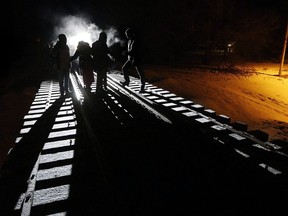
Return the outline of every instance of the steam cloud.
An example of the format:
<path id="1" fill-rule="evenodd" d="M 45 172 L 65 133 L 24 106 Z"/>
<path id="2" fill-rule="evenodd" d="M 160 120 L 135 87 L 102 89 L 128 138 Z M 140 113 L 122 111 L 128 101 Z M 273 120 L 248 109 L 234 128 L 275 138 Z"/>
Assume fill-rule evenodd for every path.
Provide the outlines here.
<path id="1" fill-rule="evenodd" d="M 120 43 L 121 46 L 123 46 L 124 41 L 121 40 L 119 36 L 118 32 L 114 27 L 110 27 L 106 29 L 102 29 L 93 23 L 90 22 L 84 18 L 78 16 L 74 16 L 68 15 L 70 16 L 65 16 L 59 19 L 60 20 L 59 25 L 58 25 L 54 28 L 54 32 L 55 40 L 51 43 L 55 44 L 56 41 L 59 34 L 63 33 L 66 34 L 67 38 L 67 43 L 70 48 L 70 50 L 71 54 L 75 52 L 77 46 L 79 41 L 83 41 L 88 42 L 91 46 L 94 41 L 98 40 L 99 35 L 102 31 L 106 32 L 107 36 L 107 44 L 109 47 L 116 43 Z"/>

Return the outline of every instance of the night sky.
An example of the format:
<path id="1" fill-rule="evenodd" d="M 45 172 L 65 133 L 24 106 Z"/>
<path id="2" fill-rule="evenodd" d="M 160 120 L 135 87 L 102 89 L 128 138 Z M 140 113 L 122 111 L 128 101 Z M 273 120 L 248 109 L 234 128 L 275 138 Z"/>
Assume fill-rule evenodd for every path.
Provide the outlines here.
<path id="1" fill-rule="evenodd" d="M 5 40 L 11 41 L 7 45 L 8 61 L 12 61 L 22 55 L 37 38 L 48 43 L 54 38 L 53 29 L 57 23 L 58 16 L 71 15 L 83 16 L 102 28 L 109 26 L 115 27 L 119 32 L 124 34 L 126 27 L 135 27 L 146 39 L 146 45 L 151 47 L 156 50 L 162 49 L 167 45 L 183 47 L 184 44 L 190 45 L 185 42 L 189 36 L 189 41 L 195 40 L 195 43 L 199 43 L 199 38 L 203 37 L 204 27 L 217 17 L 217 10 L 224 10 L 222 23 L 228 23 L 232 20 L 242 19 L 243 13 L 252 14 L 256 17 L 265 14 L 274 13 L 279 19 L 279 32 L 282 33 L 285 20 L 288 9 L 288 0 L 192 0 L 165 0 L 148 1 L 146 0 L 67 0 L 55 1 L 39 0 L 35 1 L 27 0 L 10 0 L 4 10 L 8 9 L 8 17 L 1 17 L 4 22 L 4 27 L 7 31 L 7 35 L 4 36 Z M 174 41 L 178 41 L 176 45 L 173 45 Z M 186 38 L 180 37 L 187 34 Z M 238 31 L 237 27 L 233 27 L 234 29 Z M 200 30 L 202 33 L 197 35 Z M 150 44 L 156 44 L 154 47 Z M 182 45 L 179 43 L 183 40 Z"/>
<path id="2" fill-rule="evenodd" d="M 285 14 L 288 9 L 288 2 L 285 0 L 232 0 L 186 0 L 182 1 L 176 0 L 157 0 L 155 1 L 139 0 L 63 0 L 59 1 L 51 0 L 50 1 L 44 0 L 13 0 L 8 2 L 9 17 L 13 18 L 13 29 L 22 29 L 27 28 L 31 31 L 44 31 L 51 26 L 56 15 L 63 14 L 70 15 L 82 14 L 88 17 L 97 24 L 102 25 L 117 25 L 116 27 L 120 28 L 127 24 L 138 25 L 140 20 L 147 21 L 155 19 L 163 13 L 169 13 L 173 16 L 171 8 L 175 11 L 181 11 L 184 4 L 187 10 L 193 12 L 195 8 L 201 10 L 209 4 L 214 5 L 225 4 L 229 5 L 229 2 L 234 2 L 242 8 L 242 13 L 248 10 L 260 11 L 262 13 L 267 13 L 268 11 L 275 10 L 279 13 Z M 144 25 L 153 25 L 153 20 Z M 178 13 L 177 16 L 184 16 L 184 14 Z"/>

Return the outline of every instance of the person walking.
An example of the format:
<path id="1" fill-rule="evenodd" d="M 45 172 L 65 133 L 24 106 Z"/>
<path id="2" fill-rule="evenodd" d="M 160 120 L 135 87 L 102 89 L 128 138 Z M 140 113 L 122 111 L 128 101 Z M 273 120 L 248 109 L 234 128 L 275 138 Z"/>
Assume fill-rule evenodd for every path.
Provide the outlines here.
<path id="1" fill-rule="evenodd" d="M 62 34 L 58 35 L 58 40 L 55 45 L 56 46 L 53 46 L 50 52 L 50 56 L 52 57 L 54 65 L 55 72 L 58 74 L 59 80 L 59 84 L 61 96 L 62 96 L 66 95 L 70 93 L 69 88 L 69 71 L 71 66 L 70 61 L 70 50 L 67 44 L 67 37 L 65 34 Z"/>
<path id="2" fill-rule="evenodd" d="M 92 50 L 93 62 L 94 70 L 95 70 L 97 74 L 96 89 L 96 93 L 102 93 L 103 91 L 107 91 L 107 74 L 111 67 L 114 59 L 112 54 L 110 50 L 107 45 L 107 35 L 105 32 L 101 32 L 97 41 L 95 41 L 92 45 Z"/>
<path id="3" fill-rule="evenodd" d="M 125 86 L 129 86 L 130 80 L 128 70 L 130 67 L 134 67 L 137 72 L 140 79 L 141 85 L 139 92 L 142 93 L 145 91 L 145 76 L 144 71 L 142 67 L 142 60 L 140 56 L 140 46 L 139 41 L 136 36 L 136 34 L 134 30 L 130 28 L 127 28 L 125 32 L 126 38 L 127 36 L 128 42 L 127 51 L 124 51 L 122 54 L 128 57 L 126 61 L 122 67 L 122 72 L 124 77 L 124 81 L 120 82 Z"/>
<path id="4" fill-rule="evenodd" d="M 79 67 L 83 76 L 84 89 L 85 89 L 87 93 L 91 93 L 91 86 L 94 80 L 93 67 L 93 61 L 91 53 L 91 48 L 89 44 L 89 43 L 83 41 L 79 41 L 77 48 L 73 56 L 71 56 L 70 61 L 72 61 L 78 58 L 79 58 Z"/>

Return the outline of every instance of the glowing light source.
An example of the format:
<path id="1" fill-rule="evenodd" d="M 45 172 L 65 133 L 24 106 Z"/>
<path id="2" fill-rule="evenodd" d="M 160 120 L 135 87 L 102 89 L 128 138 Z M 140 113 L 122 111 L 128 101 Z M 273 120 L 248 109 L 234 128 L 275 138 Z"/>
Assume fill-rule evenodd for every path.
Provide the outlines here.
<path id="1" fill-rule="evenodd" d="M 73 36 L 70 36 L 68 39 L 68 45 L 70 46 L 77 47 L 79 41 L 83 41 L 87 42 L 91 45 L 92 43 L 91 34 L 87 32 L 81 32 Z"/>
<path id="2" fill-rule="evenodd" d="M 118 36 L 118 31 L 113 27 L 109 27 L 105 29 L 102 29 L 93 23 L 92 23 L 87 19 L 83 17 L 79 16 L 74 16 L 68 15 L 70 16 L 65 16 L 59 19 L 59 24 L 58 22 L 54 29 L 55 40 L 51 43 L 55 44 L 57 40 L 57 36 L 62 33 L 66 34 L 67 38 L 67 43 L 70 49 L 70 53 L 73 54 L 75 51 L 79 42 L 80 41 L 84 41 L 92 45 L 92 43 L 98 39 L 100 32 L 105 31 L 107 35 L 107 45 L 110 46 L 114 44 L 115 43 L 119 43 L 123 46 L 124 45 L 124 41 L 120 40 Z"/>

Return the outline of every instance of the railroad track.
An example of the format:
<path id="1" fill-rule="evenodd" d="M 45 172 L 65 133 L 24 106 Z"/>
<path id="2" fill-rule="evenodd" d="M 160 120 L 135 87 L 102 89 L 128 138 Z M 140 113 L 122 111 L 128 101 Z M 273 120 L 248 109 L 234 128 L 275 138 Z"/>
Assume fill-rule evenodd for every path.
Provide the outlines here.
<path id="1" fill-rule="evenodd" d="M 138 94 L 140 83 L 138 79 L 132 77 L 129 87 L 123 87 L 119 82 L 124 79 L 119 71 L 112 71 L 108 76 L 108 90 L 104 95 L 87 94 L 83 89 L 82 77 L 77 72 L 71 73 L 70 78 L 72 94 L 60 98 L 58 83 L 54 81 L 46 81 L 42 83 L 29 112 L 24 118 L 23 128 L 16 140 L 16 146 L 9 153 L 9 158 L 1 172 L 1 209 L 11 215 L 92 215 L 96 214 L 115 215 L 134 215 L 135 208 L 143 214 L 149 214 L 154 204 L 162 210 L 174 205 L 176 209 L 193 208 L 199 210 L 206 203 L 218 208 L 219 212 L 231 211 L 238 206 L 237 202 L 231 201 L 246 195 L 250 196 L 242 203 L 244 212 L 248 210 L 249 203 L 256 200 L 256 209 L 265 202 L 275 204 L 287 200 L 269 199 L 281 194 L 287 197 L 287 188 L 285 184 L 287 177 L 287 143 L 276 140 L 269 141 L 269 135 L 261 131 L 247 131 L 247 125 L 239 122 L 231 123 L 229 117 L 222 115 L 217 115 L 214 111 L 151 84 L 147 83 L 145 93 Z M 219 193 L 228 197 L 222 200 L 231 206 L 222 209 L 217 200 Z M 92 84 L 92 93 L 95 93 L 95 83 Z M 200 199 L 193 203 L 191 197 Z M 265 211 L 271 207 L 261 206 Z"/>

